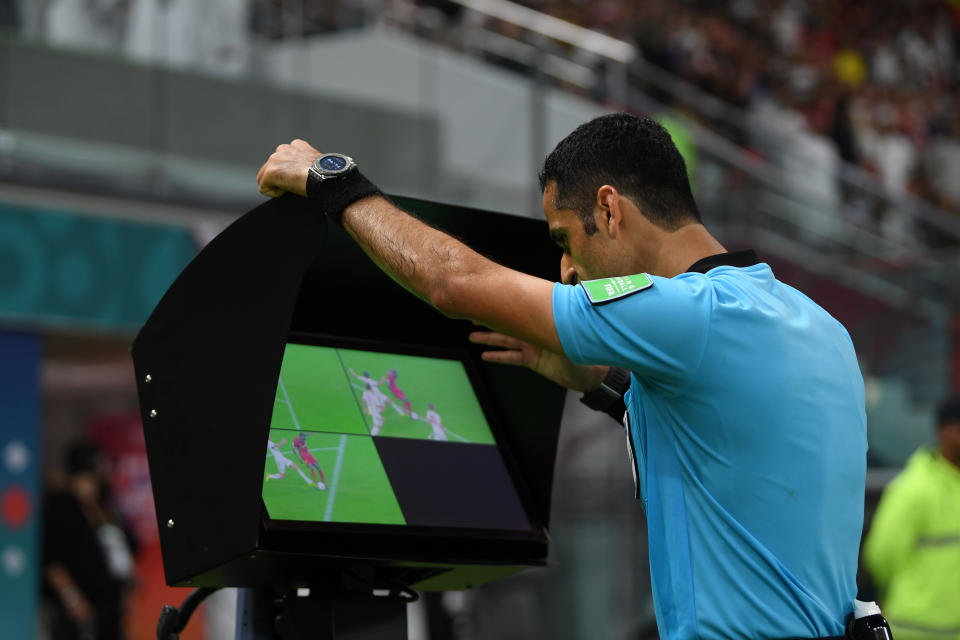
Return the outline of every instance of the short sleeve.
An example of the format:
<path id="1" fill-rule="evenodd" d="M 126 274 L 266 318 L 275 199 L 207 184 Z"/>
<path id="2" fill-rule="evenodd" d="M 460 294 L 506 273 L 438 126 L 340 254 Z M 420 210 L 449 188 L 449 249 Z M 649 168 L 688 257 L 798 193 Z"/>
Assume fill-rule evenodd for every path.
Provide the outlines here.
<path id="1" fill-rule="evenodd" d="M 556 284 L 553 293 L 553 309 L 556 328 L 566 355 L 578 364 L 600 364 L 627 368 L 640 377 L 678 386 L 686 383 L 696 372 L 704 350 L 712 305 L 712 290 L 709 279 L 699 274 L 683 274 L 674 278 L 651 277 L 654 286 L 603 304 L 593 304 L 581 286 Z"/>

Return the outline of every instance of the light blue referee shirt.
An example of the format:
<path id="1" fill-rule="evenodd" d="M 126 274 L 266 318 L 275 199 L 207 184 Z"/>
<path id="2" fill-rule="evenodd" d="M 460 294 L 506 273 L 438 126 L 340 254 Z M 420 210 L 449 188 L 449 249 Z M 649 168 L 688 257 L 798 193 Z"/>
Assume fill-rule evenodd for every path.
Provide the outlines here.
<path id="1" fill-rule="evenodd" d="M 866 425 L 863 381 L 850 337 L 841 324 L 803 294 L 777 280 L 768 265 L 729 266 L 743 261 L 743 253 L 715 256 L 697 263 L 707 272 L 686 272 L 673 278 L 649 277 L 653 285 L 606 302 L 593 303 L 584 285 L 556 285 L 553 294 L 554 319 L 565 352 L 575 363 L 619 366 L 631 370 L 631 386 L 625 398 L 629 416 L 628 437 L 635 460 L 638 489 L 647 516 L 652 585 L 658 626 L 663 640 L 702 638 L 768 639 L 841 635 L 857 593 L 856 574 L 863 515 L 866 456 Z"/>

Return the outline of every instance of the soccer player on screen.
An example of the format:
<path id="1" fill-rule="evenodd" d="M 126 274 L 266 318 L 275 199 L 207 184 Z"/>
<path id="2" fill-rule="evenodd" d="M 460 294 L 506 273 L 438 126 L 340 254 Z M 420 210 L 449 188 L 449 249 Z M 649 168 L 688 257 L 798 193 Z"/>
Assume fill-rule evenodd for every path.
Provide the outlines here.
<path id="1" fill-rule="evenodd" d="M 362 375 L 357 373 L 351 366 L 350 370 L 351 374 L 363 383 L 376 388 L 384 380 L 377 380 L 373 378 L 368 371 L 364 371 Z"/>
<path id="2" fill-rule="evenodd" d="M 373 422 L 373 426 L 371 430 L 371 435 L 377 436 L 384 422 L 382 413 L 388 398 L 375 387 L 368 383 L 362 396 L 362 400 L 366 406 L 367 413 L 370 415 Z"/>
<path id="3" fill-rule="evenodd" d="M 410 402 L 406 397 L 405 392 L 398 387 L 396 381 L 398 375 L 396 370 L 390 369 L 387 374 L 386 380 L 391 393 L 401 402 L 408 415 L 412 413 L 412 406 Z"/>
<path id="4" fill-rule="evenodd" d="M 387 381 L 386 377 L 379 380 L 373 379 L 368 371 L 364 371 L 362 375 L 356 373 L 351 366 L 350 370 L 351 374 L 365 384 L 364 389 L 368 387 L 372 390 L 374 394 L 382 398 L 382 403 L 389 403 L 399 415 L 404 415 L 404 411 L 395 403 L 391 400 L 380 390 L 379 385 Z M 358 388 L 362 388 L 356 385 L 352 385 Z"/>
<path id="5" fill-rule="evenodd" d="M 266 481 L 279 479 L 283 479 L 287 468 L 294 468 L 308 485 L 315 484 L 306 475 L 295 463 L 284 456 L 279 447 L 283 446 L 286 442 L 286 438 L 282 438 L 279 443 L 275 443 L 268 438 L 268 452 L 272 454 L 278 469 L 278 473 L 267 475 Z"/>
<path id="6" fill-rule="evenodd" d="M 440 416 L 436 411 L 433 403 L 428 403 L 428 410 L 424 418 L 430 425 L 433 431 L 431 435 L 427 438 L 439 441 L 448 441 L 448 438 Z"/>
<path id="7" fill-rule="evenodd" d="M 318 488 L 322 490 L 326 489 L 325 478 L 324 474 L 319 464 L 306 445 L 306 434 L 302 432 L 297 435 L 293 441 L 293 446 L 300 456 L 309 470 Z M 317 473 L 319 474 L 320 480 L 316 481 Z"/>

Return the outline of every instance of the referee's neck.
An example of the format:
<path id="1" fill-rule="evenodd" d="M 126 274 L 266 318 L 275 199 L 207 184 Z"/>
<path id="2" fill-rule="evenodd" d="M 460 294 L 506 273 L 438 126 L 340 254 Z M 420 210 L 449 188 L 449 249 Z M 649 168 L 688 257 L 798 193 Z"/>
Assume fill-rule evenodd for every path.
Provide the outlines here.
<path id="1" fill-rule="evenodd" d="M 673 277 L 687 271 L 690 266 L 700 260 L 714 255 L 727 252 L 721 243 L 713 237 L 701 223 L 691 223 L 672 231 L 665 231 L 657 258 L 651 273 L 655 275 L 666 277 Z"/>

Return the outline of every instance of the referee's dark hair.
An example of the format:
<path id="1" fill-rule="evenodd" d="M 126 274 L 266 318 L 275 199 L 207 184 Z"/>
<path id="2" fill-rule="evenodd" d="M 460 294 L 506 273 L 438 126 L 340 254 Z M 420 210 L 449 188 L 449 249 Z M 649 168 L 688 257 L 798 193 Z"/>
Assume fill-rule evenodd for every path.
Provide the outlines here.
<path id="1" fill-rule="evenodd" d="M 949 424 L 955 426 L 960 426 L 960 396 L 955 396 L 943 402 L 938 409 L 937 414 L 937 424 L 938 428 L 945 426 Z"/>
<path id="2" fill-rule="evenodd" d="M 580 126 L 561 141 L 547 157 L 539 174 L 541 193 L 551 181 L 557 183 L 553 204 L 559 209 L 568 209 L 578 213 L 589 236 L 597 230 L 593 213 L 596 194 L 601 185 L 608 184 L 633 201 L 651 222 L 671 231 L 691 222 L 700 222 L 701 218 L 691 191 L 684 161 L 667 131 L 657 121 L 624 113 L 616 113 L 598 117 Z"/>

